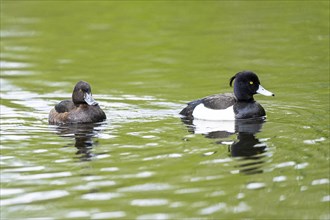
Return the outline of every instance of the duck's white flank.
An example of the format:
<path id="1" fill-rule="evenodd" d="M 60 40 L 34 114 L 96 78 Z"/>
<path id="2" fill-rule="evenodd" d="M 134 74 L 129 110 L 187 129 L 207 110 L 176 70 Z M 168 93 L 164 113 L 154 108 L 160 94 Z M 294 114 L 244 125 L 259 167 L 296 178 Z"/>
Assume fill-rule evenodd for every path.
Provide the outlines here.
<path id="1" fill-rule="evenodd" d="M 217 110 L 208 108 L 202 103 L 198 105 L 197 105 L 194 110 L 192 115 L 195 119 L 210 120 L 216 121 L 223 120 L 235 120 L 235 116 L 233 108 L 233 106 L 231 106 L 226 109 Z"/>

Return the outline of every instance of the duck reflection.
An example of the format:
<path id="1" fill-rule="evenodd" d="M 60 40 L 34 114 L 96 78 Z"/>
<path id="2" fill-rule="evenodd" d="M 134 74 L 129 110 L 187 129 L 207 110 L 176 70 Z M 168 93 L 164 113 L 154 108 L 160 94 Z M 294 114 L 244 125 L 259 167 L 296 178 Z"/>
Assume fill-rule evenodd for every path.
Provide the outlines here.
<path id="1" fill-rule="evenodd" d="M 229 121 L 216 121 L 194 120 L 189 120 L 181 119 L 187 125 L 188 129 L 191 133 L 204 135 L 206 138 L 217 139 L 223 139 L 216 142 L 217 144 L 226 145 L 228 146 L 228 150 L 231 156 L 237 158 L 239 170 L 241 173 L 250 174 L 258 173 L 262 172 L 261 166 L 264 162 L 263 159 L 265 156 L 264 152 L 265 152 L 267 147 L 266 143 L 261 141 L 255 137 L 256 133 L 260 132 L 265 121 L 264 119 L 253 119 Z M 233 141 L 228 141 L 227 137 L 229 137 L 237 133 L 237 139 Z"/>
<path id="2" fill-rule="evenodd" d="M 98 136 L 99 133 L 104 123 L 90 123 L 86 124 L 68 124 L 60 125 L 56 127 L 57 134 L 62 137 L 69 138 L 75 138 L 75 142 L 74 146 L 79 150 L 75 153 L 77 154 L 81 161 L 89 161 L 94 155 L 92 151 L 93 146 L 97 145 L 97 140 L 96 143 L 93 139 Z"/>

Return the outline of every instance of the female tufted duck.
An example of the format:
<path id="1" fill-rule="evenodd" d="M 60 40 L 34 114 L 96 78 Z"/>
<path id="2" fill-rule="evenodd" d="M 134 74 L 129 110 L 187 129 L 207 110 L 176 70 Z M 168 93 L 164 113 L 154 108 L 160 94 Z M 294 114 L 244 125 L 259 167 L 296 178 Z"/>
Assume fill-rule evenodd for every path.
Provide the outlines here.
<path id="1" fill-rule="evenodd" d="M 59 103 L 50 111 L 49 116 L 49 123 L 52 124 L 80 123 L 90 123 L 99 122 L 105 120 L 106 116 L 102 109 L 99 106 L 97 102 L 93 99 L 90 86 L 87 82 L 79 81 L 75 86 L 72 95 L 72 100 L 64 100 Z"/>
<path id="2" fill-rule="evenodd" d="M 258 93 L 267 96 L 274 96 L 274 94 L 268 91 L 261 86 L 258 78 L 256 74 L 250 71 L 243 71 L 238 73 L 230 79 L 230 86 L 232 86 L 232 83 L 235 79 L 234 88 L 234 94 L 230 93 L 212 95 L 207 97 L 190 102 L 180 113 L 188 119 L 217 120 L 231 120 L 240 119 L 261 118 L 266 116 L 265 110 L 259 103 L 254 100 L 253 95 Z"/>

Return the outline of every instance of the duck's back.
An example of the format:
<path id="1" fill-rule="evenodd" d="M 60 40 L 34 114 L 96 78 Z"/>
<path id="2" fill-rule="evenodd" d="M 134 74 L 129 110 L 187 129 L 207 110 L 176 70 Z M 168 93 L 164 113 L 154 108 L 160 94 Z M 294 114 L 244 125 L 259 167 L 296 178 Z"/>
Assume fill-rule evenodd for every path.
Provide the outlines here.
<path id="1" fill-rule="evenodd" d="M 219 110 L 226 109 L 231 106 L 235 104 L 237 100 L 233 93 L 225 93 L 223 94 L 218 94 L 209 96 L 202 99 L 203 101 L 204 106 L 211 109 Z"/>
<path id="2" fill-rule="evenodd" d="M 62 101 L 56 105 L 55 104 L 55 108 L 56 112 L 60 113 L 69 112 L 75 108 L 75 107 L 74 103 L 70 100 L 66 100 Z"/>

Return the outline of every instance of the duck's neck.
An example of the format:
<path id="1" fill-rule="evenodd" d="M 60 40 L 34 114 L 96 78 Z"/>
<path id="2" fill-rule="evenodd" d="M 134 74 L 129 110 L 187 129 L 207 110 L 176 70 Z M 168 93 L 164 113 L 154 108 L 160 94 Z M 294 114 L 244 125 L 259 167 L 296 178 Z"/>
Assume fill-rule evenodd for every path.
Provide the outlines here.
<path id="1" fill-rule="evenodd" d="M 249 102 L 253 102 L 254 100 L 253 96 L 239 92 L 240 91 L 234 91 L 234 93 L 238 101 Z"/>

